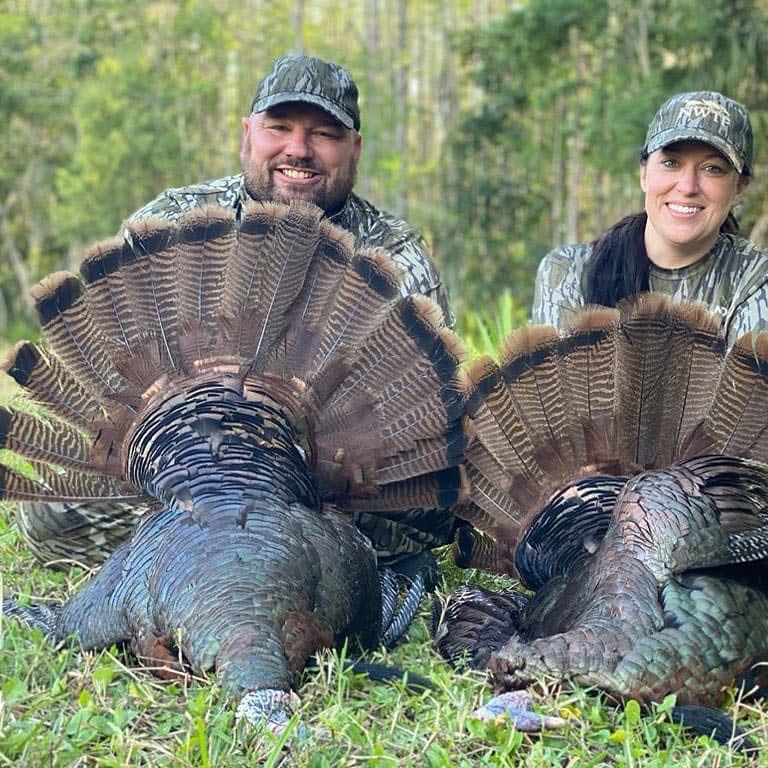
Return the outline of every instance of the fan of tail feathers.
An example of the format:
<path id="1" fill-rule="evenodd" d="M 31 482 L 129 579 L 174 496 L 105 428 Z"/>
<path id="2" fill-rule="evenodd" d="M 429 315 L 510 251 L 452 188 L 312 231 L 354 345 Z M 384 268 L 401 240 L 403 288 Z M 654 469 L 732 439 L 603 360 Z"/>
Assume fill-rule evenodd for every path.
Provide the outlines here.
<path id="1" fill-rule="evenodd" d="M 28 471 L 0 466 L 0 498 L 13 500 L 146 501 L 146 497 L 132 483 L 125 456 L 134 427 L 155 405 L 179 391 L 213 379 L 227 379 L 250 398 L 277 397 L 304 427 L 302 448 L 324 498 L 352 511 L 384 510 L 395 520 L 398 510 L 427 506 L 446 507 L 460 500 L 464 489 L 460 466 L 466 441 L 462 426 L 463 391 L 457 371 L 463 354 L 460 342 L 443 324 L 440 310 L 424 297 L 401 298 L 399 270 L 382 250 L 356 250 L 352 236 L 330 225 L 315 206 L 253 203 L 237 219 L 230 209 L 212 207 L 188 213 L 177 224 L 150 218 L 132 225 L 129 237 L 111 238 L 90 248 L 81 264 L 80 277 L 62 271 L 49 276 L 32 290 L 45 337 L 41 344 L 22 342 L 13 349 L 5 369 L 43 410 L 43 415 L 5 408 L 0 411 L 0 445 L 27 460 Z"/>
<path id="2" fill-rule="evenodd" d="M 616 478 L 667 466 L 678 460 L 708 454 L 724 454 L 768 462 L 768 333 L 744 336 L 728 351 L 717 320 L 700 305 L 674 303 L 662 295 L 644 294 L 624 302 L 616 310 L 601 308 L 588 309 L 565 335 L 548 326 L 529 327 L 512 334 L 502 345 L 498 363 L 487 356 L 474 362 L 469 371 L 468 405 L 474 436 L 467 450 L 467 475 L 470 486 L 469 499 L 458 514 L 495 539 L 493 547 L 482 541 L 473 554 L 472 565 L 518 574 L 514 564 L 515 549 L 540 512 L 559 490 L 570 486 L 577 495 L 581 479 L 603 475 L 608 503 L 596 498 L 581 507 L 599 511 L 600 519 L 607 522 L 616 492 Z M 606 522 L 594 523 L 596 542 L 601 537 Z M 569 500 L 564 497 L 551 506 L 563 512 Z"/>

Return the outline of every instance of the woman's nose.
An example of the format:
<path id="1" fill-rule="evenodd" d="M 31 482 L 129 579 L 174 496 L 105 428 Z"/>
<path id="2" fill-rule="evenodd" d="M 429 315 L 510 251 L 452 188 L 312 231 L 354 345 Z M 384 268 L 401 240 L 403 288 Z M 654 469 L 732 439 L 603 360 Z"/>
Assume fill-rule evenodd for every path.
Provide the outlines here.
<path id="1" fill-rule="evenodd" d="M 699 179 L 697 170 L 694 166 L 682 168 L 676 185 L 678 190 L 687 195 L 696 194 L 699 190 Z"/>

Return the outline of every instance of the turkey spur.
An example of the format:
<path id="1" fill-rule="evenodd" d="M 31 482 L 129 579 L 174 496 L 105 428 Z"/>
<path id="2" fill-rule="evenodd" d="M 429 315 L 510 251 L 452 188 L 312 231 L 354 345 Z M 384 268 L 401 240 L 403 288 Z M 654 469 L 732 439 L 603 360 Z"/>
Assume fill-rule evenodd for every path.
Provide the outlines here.
<path id="1" fill-rule="evenodd" d="M 130 503 L 138 509 L 152 508 L 86 587 L 53 611 L 7 602 L 3 608 L 42 626 L 57 640 L 74 636 L 86 650 L 128 641 L 143 663 L 173 671 L 180 655 L 196 671 L 215 670 L 224 690 L 239 702 L 239 712 L 256 721 L 265 717 L 279 727 L 289 712 L 297 679 L 311 654 L 349 639 L 365 650 L 379 645 L 382 631 L 382 593 L 374 548 L 354 523 L 359 514 L 408 526 L 411 514 L 433 515 L 434 526 L 451 525 L 447 507 L 462 499 L 462 396 L 456 371 L 463 351 L 455 335 L 443 326 L 440 310 L 424 297 L 399 298 L 399 270 L 382 250 L 355 250 L 352 236 L 331 226 L 313 205 L 252 204 L 237 219 L 229 209 L 210 208 L 190 213 L 177 224 L 152 218 L 133 224 L 130 241 L 116 238 L 93 245 L 81 265 L 81 278 L 60 271 L 32 290 L 46 339 L 41 345 L 23 342 L 13 349 L 6 370 L 46 412 L 41 416 L 4 408 L 0 413 L 1 445 L 29 461 L 31 474 L 1 468 L 2 499 Z"/>
<path id="2" fill-rule="evenodd" d="M 526 328 L 506 340 L 498 365 L 489 358 L 477 361 L 469 372 L 474 385 L 468 401 L 474 435 L 466 451 L 470 500 L 460 514 L 493 537 L 495 547 L 477 553 L 488 565 L 518 576 L 535 594 L 530 600 L 464 586 L 450 598 L 435 636 L 439 650 L 452 661 L 464 656 L 477 667 L 489 667 L 494 684 L 510 690 L 544 679 L 568 679 L 602 689 L 617 698 L 657 701 L 674 692 L 680 705 L 713 707 L 722 704 L 732 680 L 754 675 L 754 665 L 768 656 L 768 465 L 768 334 L 744 337 L 728 352 L 716 319 L 698 306 L 674 304 L 650 293 L 622 304 L 618 310 L 593 309 L 564 336 L 547 327 Z"/>

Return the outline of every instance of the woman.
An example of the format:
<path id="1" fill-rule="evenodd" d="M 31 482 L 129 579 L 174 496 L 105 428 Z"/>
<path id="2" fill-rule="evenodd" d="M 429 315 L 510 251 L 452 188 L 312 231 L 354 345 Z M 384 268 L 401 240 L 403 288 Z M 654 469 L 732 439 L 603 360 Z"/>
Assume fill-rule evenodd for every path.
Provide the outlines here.
<path id="1" fill-rule="evenodd" d="M 677 94 L 662 105 L 650 125 L 641 158 L 640 185 L 645 195 L 645 211 L 623 218 L 594 242 L 563 247 L 548 254 L 541 262 L 536 279 L 533 321 L 565 328 L 579 311 L 591 303 L 614 307 L 622 298 L 644 291 L 661 292 L 682 300 L 699 300 L 720 317 L 729 345 L 747 331 L 768 326 L 768 257 L 757 246 L 736 234 L 738 226 L 732 212 L 749 184 L 753 159 L 753 136 L 747 108 L 717 92 L 703 91 Z"/>

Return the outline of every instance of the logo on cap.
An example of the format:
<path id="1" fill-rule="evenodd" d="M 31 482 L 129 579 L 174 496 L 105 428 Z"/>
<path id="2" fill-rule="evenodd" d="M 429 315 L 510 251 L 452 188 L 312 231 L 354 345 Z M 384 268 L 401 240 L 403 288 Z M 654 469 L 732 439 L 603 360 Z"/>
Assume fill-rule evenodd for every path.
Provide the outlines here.
<path id="1" fill-rule="evenodd" d="M 712 100 L 700 99 L 692 99 L 681 105 L 677 123 L 683 123 L 687 124 L 690 120 L 696 119 L 709 118 L 715 123 L 719 123 L 722 127 L 727 128 L 731 122 L 730 116 L 726 108 L 722 105 Z"/>

